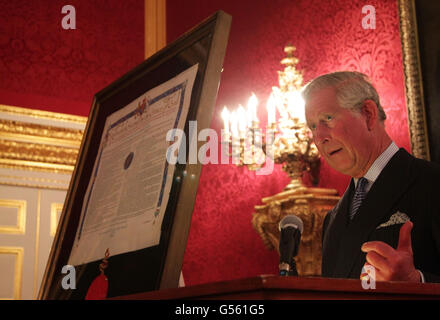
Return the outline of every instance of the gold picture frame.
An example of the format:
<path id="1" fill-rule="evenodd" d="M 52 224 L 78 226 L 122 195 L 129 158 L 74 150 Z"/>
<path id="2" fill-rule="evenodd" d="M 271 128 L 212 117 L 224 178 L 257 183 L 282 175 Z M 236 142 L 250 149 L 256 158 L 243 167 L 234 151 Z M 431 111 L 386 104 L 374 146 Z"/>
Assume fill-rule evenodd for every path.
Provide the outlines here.
<path id="1" fill-rule="evenodd" d="M 427 160 L 430 160 L 430 156 L 426 115 L 423 91 L 422 75 L 420 59 L 419 44 L 416 15 L 414 0 L 398 0 L 398 10 L 400 26 L 400 31 L 402 50 L 402 56 L 405 84 L 405 91 L 408 119 L 409 133 L 412 153 L 415 157 Z"/>

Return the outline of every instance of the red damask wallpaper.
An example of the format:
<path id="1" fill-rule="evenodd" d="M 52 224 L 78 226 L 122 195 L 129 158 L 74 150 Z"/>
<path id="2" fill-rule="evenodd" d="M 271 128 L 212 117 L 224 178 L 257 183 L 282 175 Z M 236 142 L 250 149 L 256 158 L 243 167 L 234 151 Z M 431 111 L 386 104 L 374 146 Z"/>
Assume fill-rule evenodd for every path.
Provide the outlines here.
<path id="1" fill-rule="evenodd" d="M 23 0 L 0 0 L 0 104 L 10 105 L 87 116 L 89 112 L 94 94 L 143 61 L 144 57 L 144 0 L 98 0 L 94 1 L 82 0 L 37 0 L 33 1 Z M 64 5 L 73 5 L 76 12 L 76 30 L 63 30 L 61 23 L 62 19 L 65 15 L 61 11 Z"/>
<path id="2" fill-rule="evenodd" d="M 299 67 L 304 73 L 304 80 L 308 81 L 323 73 L 341 70 L 354 70 L 366 73 L 377 87 L 388 118 L 386 125 L 391 136 L 399 146 L 410 149 L 404 93 L 404 85 L 397 8 L 397 0 L 358 1 L 346 0 L 335 1 L 313 0 L 274 0 L 270 1 L 254 0 L 213 0 L 209 1 L 197 0 L 167 0 L 167 40 L 171 41 L 206 17 L 220 9 L 232 15 L 233 19 L 215 113 L 211 125 L 218 132 L 222 128 L 221 111 L 225 104 L 232 110 L 240 103 L 245 105 L 251 93 L 255 92 L 261 103 L 258 115 L 263 124 L 267 119 L 265 105 L 272 86 L 278 84 L 277 71 L 283 68 L 279 63 L 284 56 L 283 48 L 290 42 L 297 48 L 296 55 L 300 60 Z M 278 272 L 278 255 L 265 249 L 261 240 L 251 225 L 253 207 L 261 203 L 261 198 L 280 192 L 289 180 L 279 166 L 270 176 L 258 176 L 244 168 L 239 168 L 233 165 L 218 165 L 210 164 L 204 166 L 201 175 L 192 222 L 183 265 L 183 275 L 187 285 L 259 275 Z M 320 187 L 336 188 L 341 195 L 349 182 L 348 178 L 334 171 L 323 162 L 321 176 Z M 376 30 L 366 30 L 362 29 L 362 7 L 367 4 L 374 6 L 376 13 Z"/>
<path id="3" fill-rule="evenodd" d="M 380 94 L 388 116 L 386 125 L 391 136 L 397 144 L 409 150 L 409 139 L 404 94 L 403 75 L 396 0 L 372 0 L 368 1 L 284 0 L 167 0 L 167 39 L 169 43 L 220 8 L 233 16 L 233 21 L 216 108 L 211 127 L 219 132 L 222 126 L 220 113 L 224 105 L 234 109 L 239 103 L 245 104 L 252 91 L 256 93 L 261 103 L 258 115 L 264 125 L 266 117 L 265 104 L 272 86 L 277 84 L 277 71 L 283 69 L 279 62 L 284 56 L 283 47 L 289 43 L 297 47 L 296 55 L 300 60 L 299 67 L 304 73 L 305 82 L 324 72 L 347 69 L 365 72 L 371 77 Z M 95 93 L 141 62 L 144 56 L 144 0 L 79 0 L 63 1 L 59 0 L 13 1 L 0 0 L 0 104 L 12 105 L 87 116 Z M 245 277 L 277 272 L 278 256 L 275 251 L 269 252 L 251 225 L 253 207 L 261 203 L 261 198 L 281 191 L 289 179 L 279 167 L 269 176 L 256 176 L 254 172 L 231 165 L 205 165 L 202 170 L 183 267 L 183 275 L 187 285 Z M 342 195 L 349 179 L 335 172 L 323 162 L 320 187 L 336 188 Z M 67 4 L 75 5 L 77 18 L 77 30 L 62 30 L 61 25 L 61 7 Z M 362 7 L 367 4 L 374 5 L 376 12 L 376 30 L 364 30 L 361 25 Z"/>

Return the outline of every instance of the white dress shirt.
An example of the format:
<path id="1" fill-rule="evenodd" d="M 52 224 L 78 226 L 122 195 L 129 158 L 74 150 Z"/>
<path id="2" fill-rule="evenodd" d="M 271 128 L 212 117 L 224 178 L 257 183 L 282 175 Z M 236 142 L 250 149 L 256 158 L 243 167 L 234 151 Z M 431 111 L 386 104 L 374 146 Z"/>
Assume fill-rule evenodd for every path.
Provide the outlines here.
<path id="1" fill-rule="evenodd" d="M 386 165 L 399 149 L 395 143 L 391 141 L 391 144 L 387 148 L 373 163 L 367 172 L 364 176 L 368 181 L 366 188 L 367 194 L 371 187 Z M 357 186 L 358 178 L 354 178 L 355 187 Z"/>

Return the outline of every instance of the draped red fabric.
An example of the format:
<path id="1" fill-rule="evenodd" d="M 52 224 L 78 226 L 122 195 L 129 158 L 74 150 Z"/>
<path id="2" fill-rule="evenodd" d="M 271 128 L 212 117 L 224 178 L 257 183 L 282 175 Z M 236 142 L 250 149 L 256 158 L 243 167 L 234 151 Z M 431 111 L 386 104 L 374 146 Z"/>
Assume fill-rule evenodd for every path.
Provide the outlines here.
<path id="1" fill-rule="evenodd" d="M 295 54 L 300 60 L 298 67 L 304 74 L 304 80 L 308 81 L 323 73 L 341 70 L 356 70 L 367 74 L 376 86 L 388 117 L 386 124 L 388 132 L 397 145 L 410 150 L 404 91 L 404 84 L 397 4 L 395 0 L 358 1 L 346 0 L 335 1 L 315 0 L 274 0 L 270 1 L 254 0 L 188 0 L 184 1 L 167 0 L 167 38 L 170 42 L 201 20 L 220 9 L 232 15 L 232 26 L 214 116 L 210 127 L 218 131 L 222 128 L 221 112 L 224 105 L 234 110 L 239 103 L 244 105 L 253 91 L 260 100 L 258 115 L 263 126 L 267 120 L 265 105 L 272 86 L 278 85 L 277 71 L 284 69 L 279 61 L 285 56 L 284 47 L 291 42 L 297 49 Z M 190 232 L 183 264 L 183 276 L 187 285 L 239 278 L 277 272 L 279 256 L 273 251 L 268 251 L 251 225 L 251 220 L 254 206 L 261 203 L 261 198 L 280 192 L 289 180 L 278 165 L 272 175 L 258 176 L 244 168 L 231 165 L 208 164 L 203 167 L 200 179 Z M 342 195 L 350 179 L 334 171 L 323 161 L 319 187 L 336 188 Z M 375 8 L 376 20 L 376 29 L 366 30 L 362 28 L 363 8 L 367 3 Z"/>

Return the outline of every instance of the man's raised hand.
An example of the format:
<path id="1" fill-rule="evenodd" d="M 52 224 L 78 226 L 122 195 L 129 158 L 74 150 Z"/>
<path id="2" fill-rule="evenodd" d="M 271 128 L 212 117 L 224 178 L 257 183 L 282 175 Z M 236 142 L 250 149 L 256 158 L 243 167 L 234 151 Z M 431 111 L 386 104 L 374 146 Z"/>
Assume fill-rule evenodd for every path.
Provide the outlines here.
<path id="1" fill-rule="evenodd" d="M 413 226 L 412 222 L 408 221 L 400 228 L 399 240 L 397 250 L 382 241 L 373 241 L 364 243 L 361 248 L 362 251 L 367 253 L 366 258 L 366 264 L 372 265 L 375 269 L 376 281 L 397 281 L 420 282 L 420 273 L 415 268 L 413 258 L 413 254 L 411 242 L 411 231 Z"/>

